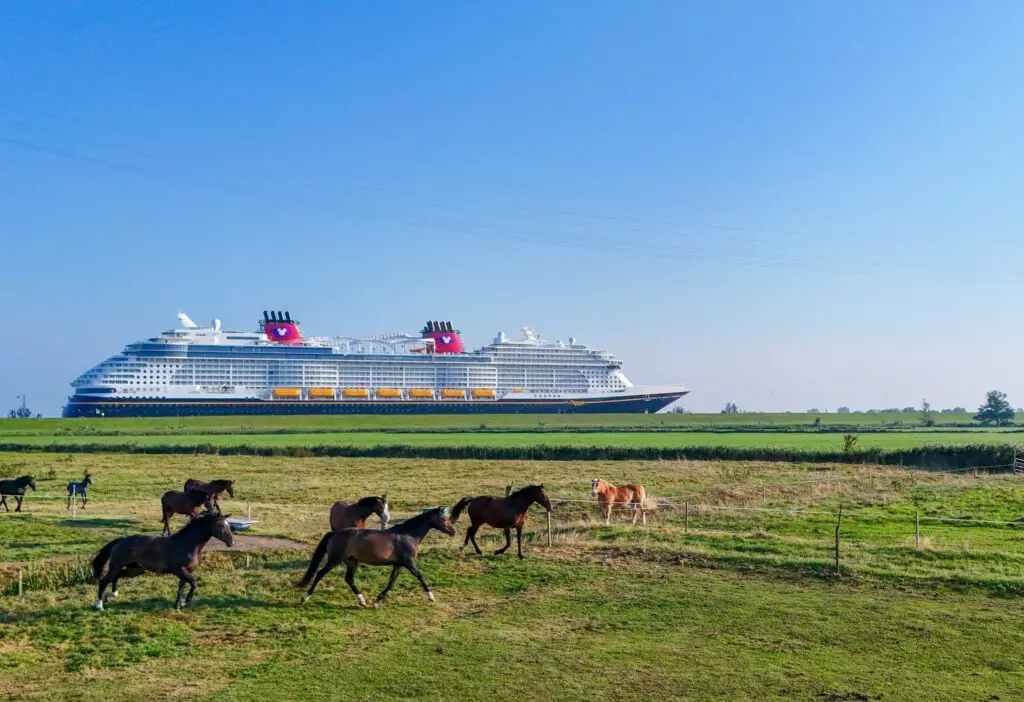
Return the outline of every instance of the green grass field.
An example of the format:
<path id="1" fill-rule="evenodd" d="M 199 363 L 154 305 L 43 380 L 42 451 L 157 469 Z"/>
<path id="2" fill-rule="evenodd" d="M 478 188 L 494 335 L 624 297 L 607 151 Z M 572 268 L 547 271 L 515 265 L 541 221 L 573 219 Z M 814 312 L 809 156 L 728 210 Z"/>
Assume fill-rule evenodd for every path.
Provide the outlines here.
<path id="1" fill-rule="evenodd" d="M 28 454 L 0 455 L 4 471 L 42 476 L 22 515 L 0 513 L 0 696 L 45 699 L 250 699 L 257 697 L 328 699 L 630 699 L 954 700 L 1020 698 L 1024 670 L 1017 654 L 1024 642 L 1020 599 L 1024 594 L 1024 527 L 929 521 L 934 516 L 1010 522 L 1024 514 L 1024 486 L 1013 476 L 966 477 L 852 465 L 662 461 L 574 462 Z M 239 493 L 224 508 L 237 514 L 250 505 L 258 522 L 251 536 L 314 541 L 326 526 L 326 510 L 334 499 L 389 491 L 394 512 L 408 514 L 471 494 L 501 494 L 504 485 L 543 482 L 555 498 L 588 499 L 590 477 L 642 481 L 663 503 L 687 499 L 689 518 L 676 506 L 652 512 L 647 528 L 630 528 L 619 513 L 611 526 L 603 526 L 591 504 L 556 503 L 552 547 L 547 546 L 543 512 L 534 512 L 527 532 L 527 560 L 458 553 L 465 517 L 454 540 L 433 532 L 426 541 L 421 565 L 439 601 L 430 606 L 407 573 L 399 579 L 392 602 L 380 610 L 359 610 L 338 572 L 327 578 L 312 601 L 300 608 L 293 585 L 313 548 L 209 553 L 194 607 L 178 614 L 171 609 L 175 581 L 152 576 L 125 583 L 105 614 L 89 611 L 94 586 L 86 581 L 81 560 L 115 535 L 159 531 L 159 495 L 190 477 L 234 477 Z M 97 480 L 88 509 L 71 520 L 60 497 L 64 484 L 88 468 Z M 833 575 L 834 511 L 842 504 L 842 577 Z M 387 572 L 365 568 L 358 575 L 364 591 L 373 595 L 383 586 Z M 487 551 L 498 546 L 498 535 L 486 529 L 481 544 Z M 920 550 L 915 547 L 914 517 L 923 516 Z M 22 569 L 27 592 L 16 597 L 17 569 Z"/>
<path id="2" fill-rule="evenodd" d="M 277 416 L 168 418 L 0 420 L 0 437 L 31 434 L 46 434 L 74 432 L 130 432 L 150 434 L 164 432 L 187 433 L 225 433 L 285 431 L 319 431 L 429 429 L 476 429 L 483 425 L 493 429 L 583 428 L 636 429 L 765 428 L 812 428 L 818 418 L 824 427 L 835 426 L 921 428 L 921 421 L 917 413 L 862 413 L 809 415 L 801 413 L 750 413 L 734 415 L 716 414 L 533 415 L 453 416 L 427 415 L 391 416 Z M 938 426 L 971 426 L 973 413 L 934 414 Z"/>
<path id="3" fill-rule="evenodd" d="M 702 432 L 568 432 L 546 433 L 516 432 L 412 433 L 363 431 L 342 433 L 218 434 L 95 435 L 24 435 L 3 437 L 7 444 L 30 446 L 60 445 L 64 446 L 85 445 L 193 446 L 208 445 L 221 447 L 246 445 L 287 447 L 334 446 L 368 447 L 386 445 L 419 446 L 610 446 L 676 448 L 696 446 L 778 447 L 784 448 L 842 450 L 844 436 L 839 433 L 754 432 L 732 433 Z M 1024 444 L 1024 431 L 942 431 L 915 431 L 870 432 L 859 435 L 857 448 L 903 449 L 923 446 Z"/>

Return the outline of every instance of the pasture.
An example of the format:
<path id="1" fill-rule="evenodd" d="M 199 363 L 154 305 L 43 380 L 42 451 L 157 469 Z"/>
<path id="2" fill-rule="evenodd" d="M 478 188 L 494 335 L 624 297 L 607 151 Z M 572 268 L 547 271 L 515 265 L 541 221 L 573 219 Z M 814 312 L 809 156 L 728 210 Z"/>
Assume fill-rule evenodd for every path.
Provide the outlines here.
<path id="1" fill-rule="evenodd" d="M 935 520 L 941 517 L 1011 523 L 1024 515 L 1024 485 L 1014 475 L 954 475 L 858 465 L 660 461 L 575 462 L 33 454 L 0 454 L 0 471 L 37 475 L 39 492 L 26 498 L 24 514 L 0 514 L 0 696 L 32 698 L 249 699 L 255 697 L 473 699 L 650 699 L 1012 699 L 1021 697 L 1024 581 L 1024 527 Z M 467 525 L 464 518 L 454 540 L 432 532 L 424 544 L 420 565 L 439 601 L 427 605 L 415 580 L 403 573 L 382 610 L 360 610 L 337 570 L 324 580 L 312 601 L 300 607 L 294 585 L 325 526 L 332 500 L 389 492 L 393 513 L 407 515 L 472 494 L 502 494 L 506 484 L 544 483 L 556 502 L 550 548 L 543 511 L 532 512 L 523 560 L 489 555 L 502 539 L 491 529 L 479 533 L 484 558 L 457 551 Z M 174 579 L 149 576 L 121 584 L 121 595 L 103 614 L 88 610 L 95 593 L 82 562 L 108 539 L 128 533 L 160 531 L 159 493 L 182 485 L 187 477 L 231 477 L 237 481 L 237 498 L 224 500 L 224 511 L 239 514 L 250 504 L 257 524 L 231 551 L 211 551 L 200 570 L 197 600 L 183 612 L 173 611 Z M 650 514 L 648 528 L 630 528 L 620 512 L 604 527 L 589 496 L 590 477 L 644 482 L 651 496 L 673 504 Z M 65 483 L 88 469 L 96 479 L 88 508 L 71 518 L 59 496 Z M 388 569 L 362 568 L 358 579 L 369 597 L 383 588 Z M 834 573 L 834 512 L 843 504 L 841 576 Z M 20 568 L 25 592 L 17 597 L 16 574 Z"/>
<path id="2" fill-rule="evenodd" d="M 565 430 L 595 428 L 605 430 L 699 430 L 704 428 L 735 429 L 812 429 L 818 421 L 822 427 L 889 428 L 920 428 L 922 423 L 917 413 L 880 413 L 853 412 L 816 414 L 792 413 L 697 414 L 692 413 L 630 414 L 508 414 L 480 416 L 458 415 L 416 415 L 394 416 L 369 415 L 333 416 L 300 415 L 131 418 L 0 420 L 0 438 L 10 436 L 88 433 L 151 434 L 175 433 L 194 434 L 224 434 L 328 431 L 343 433 L 347 431 L 458 430 L 477 430 L 482 427 L 498 430 Z M 938 427 L 976 427 L 971 413 L 935 413 L 934 418 Z"/>
<path id="3" fill-rule="evenodd" d="M 831 432 L 742 432 L 732 433 L 710 432 L 498 432 L 411 432 L 339 432 L 296 433 L 109 435 L 36 435 L 4 437 L 3 443 L 12 447 L 93 447 L 114 446 L 167 447 L 282 447 L 349 446 L 361 448 L 384 446 L 433 447 L 444 446 L 475 447 L 610 447 L 672 449 L 715 446 L 746 448 L 771 448 L 842 451 L 843 434 Z M 924 447 L 987 445 L 1024 445 L 1024 431 L 980 431 L 960 430 L 956 431 L 882 431 L 859 434 L 856 446 L 860 449 L 904 449 Z"/>

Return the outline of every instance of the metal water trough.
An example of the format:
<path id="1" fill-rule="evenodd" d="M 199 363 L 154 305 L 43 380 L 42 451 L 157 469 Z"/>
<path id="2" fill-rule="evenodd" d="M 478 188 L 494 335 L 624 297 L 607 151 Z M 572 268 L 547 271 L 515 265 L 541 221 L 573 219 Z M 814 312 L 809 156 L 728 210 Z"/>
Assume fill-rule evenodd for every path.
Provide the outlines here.
<path id="1" fill-rule="evenodd" d="M 257 521 L 246 519 L 230 518 L 226 520 L 232 532 L 246 531 Z"/>

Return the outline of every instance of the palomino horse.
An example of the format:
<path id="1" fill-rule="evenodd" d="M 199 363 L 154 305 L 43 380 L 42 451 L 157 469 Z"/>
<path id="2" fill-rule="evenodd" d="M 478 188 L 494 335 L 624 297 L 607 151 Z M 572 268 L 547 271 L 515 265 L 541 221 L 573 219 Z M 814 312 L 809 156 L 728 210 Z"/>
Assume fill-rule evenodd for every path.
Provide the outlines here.
<path id="1" fill-rule="evenodd" d="M 200 490 L 191 490 L 187 492 L 173 491 L 164 492 L 161 499 L 162 513 L 162 520 L 164 524 L 163 534 L 170 534 L 169 520 L 175 514 L 180 514 L 188 516 L 190 522 L 198 515 L 201 507 L 212 512 L 213 506 L 210 495 Z"/>
<path id="2" fill-rule="evenodd" d="M 77 482 L 72 482 L 67 485 L 68 500 L 66 508 L 70 509 L 76 496 L 81 496 L 81 508 L 85 509 L 87 502 L 87 494 L 89 486 L 93 484 L 92 474 L 85 472 L 83 481 Z"/>
<path id="3" fill-rule="evenodd" d="M 611 511 L 617 503 L 626 506 L 633 504 L 633 516 L 631 524 L 635 525 L 639 513 L 642 517 L 642 523 L 646 526 L 645 491 L 643 485 L 632 483 L 616 487 L 602 479 L 592 479 L 592 493 L 599 499 L 605 518 L 606 525 L 610 523 Z"/>
<path id="4" fill-rule="evenodd" d="M 233 480 L 219 479 L 208 482 L 204 482 L 196 479 L 188 479 L 185 483 L 183 490 L 188 493 L 191 490 L 199 490 L 209 495 L 215 508 L 220 512 L 219 495 L 225 491 L 234 499 Z"/>
<path id="5" fill-rule="evenodd" d="M 417 578 L 427 595 L 427 600 L 433 602 L 435 598 L 418 568 L 417 560 L 420 544 L 430 530 L 435 529 L 451 536 L 455 536 L 455 529 L 449 518 L 449 508 L 441 507 L 424 512 L 386 530 L 373 530 L 348 528 L 326 534 L 314 551 L 309 567 L 298 586 L 303 588 L 312 581 L 307 592 L 300 600 L 304 604 L 311 596 L 322 578 L 339 564 L 346 563 L 345 581 L 356 595 L 360 605 L 367 606 L 365 599 L 354 581 L 359 564 L 377 566 L 392 565 L 392 571 L 386 587 L 376 598 L 375 607 L 383 602 L 403 567 Z M 327 563 L 317 572 L 317 567 L 326 553 Z"/>
<path id="6" fill-rule="evenodd" d="M 343 501 L 336 501 L 330 509 L 329 518 L 330 527 L 332 531 L 338 531 L 345 528 L 364 528 L 368 517 L 372 514 L 376 514 L 379 518 L 382 529 L 386 529 L 390 517 L 388 509 L 387 494 L 382 497 L 372 496 L 364 497 L 354 503 L 347 503 Z"/>
<path id="7" fill-rule="evenodd" d="M 516 528 L 518 553 L 520 560 L 524 557 L 522 551 L 522 530 L 527 520 L 528 509 L 535 502 L 544 507 L 549 513 L 552 508 L 547 494 L 542 484 L 528 486 L 505 497 L 482 496 L 461 498 L 453 507 L 451 521 L 455 523 L 463 510 L 467 508 L 471 523 L 460 551 L 471 541 L 477 554 L 483 555 L 475 539 L 476 532 L 485 524 L 497 528 L 503 529 L 506 540 L 505 546 L 497 550 L 494 554 L 503 554 L 511 545 L 511 529 Z"/>
<path id="8" fill-rule="evenodd" d="M 109 584 L 111 588 L 110 598 L 116 598 L 118 594 L 117 584 L 119 579 L 135 577 L 147 571 L 159 574 L 171 574 L 180 578 L 176 603 L 178 609 L 191 602 L 196 589 L 196 579 L 192 574 L 201 562 L 203 548 L 211 538 L 216 538 L 230 547 L 233 543 L 233 536 L 226 516 L 216 513 L 206 513 L 169 537 L 140 535 L 123 537 L 111 541 L 100 550 L 92 561 L 94 575 L 99 581 L 97 600 L 94 605 L 97 610 L 103 611 L 104 592 Z M 187 597 L 183 597 L 184 588 L 187 583 L 190 587 Z M 109 560 L 109 568 L 104 576 L 103 571 Z"/>
<path id="9" fill-rule="evenodd" d="M 26 475 L 17 478 L 0 481 L 0 504 L 2 504 L 7 512 L 10 511 L 6 500 L 7 496 L 11 496 L 15 498 L 17 505 L 15 512 L 21 512 L 22 501 L 26 492 L 26 488 L 30 486 L 33 491 L 37 490 L 34 477 Z"/>

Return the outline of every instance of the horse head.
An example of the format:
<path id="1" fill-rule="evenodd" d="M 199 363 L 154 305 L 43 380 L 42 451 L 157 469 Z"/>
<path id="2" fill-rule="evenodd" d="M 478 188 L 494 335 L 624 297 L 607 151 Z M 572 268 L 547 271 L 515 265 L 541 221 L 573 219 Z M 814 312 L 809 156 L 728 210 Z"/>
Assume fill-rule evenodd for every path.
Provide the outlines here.
<path id="1" fill-rule="evenodd" d="M 383 496 L 379 498 L 374 510 L 380 520 L 382 528 L 386 528 L 387 523 L 390 521 L 390 517 L 387 492 L 385 492 Z"/>
<path id="2" fill-rule="evenodd" d="M 444 506 L 432 511 L 431 527 L 443 532 L 451 536 L 455 536 L 456 530 L 450 519 L 451 515 L 451 511 L 448 506 Z"/>
<path id="3" fill-rule="evenodd" d="M 534 497 L 537 503 L 544 507 L 546 511 L 551 512 L 552 510 L 552 506 L 549 497 L 543 484 L 541 484 L 536 486 Z"/>
<path id="4" fill-rule="evenodd" d="M 28 480 L 26 484 L 34 491 L 36 491 L 36 483 L 34 477 L 30 476 L 26 476 Z"/>
<path id="5" fill-rule="evenodd" d="M 592 480 L 592 495 L 597 496 L 599 493 L 601 488 L 605 482 L 604 479 L 596 478 Z"/>
<path id="6" fill-rule="evenodd" d="M 88 486 L 93 484 L 93 479 L 90 473 L 88 472 L 84 473 L 83 485 Z"/>
<path id="7" fill-rule="evenodd" d="M 225 489 L 231 498 L 234 498 L 233 484 L 233 480 L 227 480 L 225 485 Z"/>
<path id="8" fill-rule="evenodd" d="M 231 547 L 233 544 L 233 536 L 228 519 L 231 515 L 220 515 L 215 513 L 208 515 L 215 520 L 211 529 L 211 535 L 224 543 L 226 546 Z"/>

